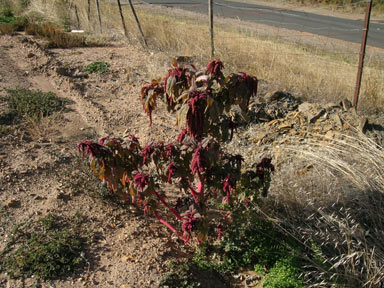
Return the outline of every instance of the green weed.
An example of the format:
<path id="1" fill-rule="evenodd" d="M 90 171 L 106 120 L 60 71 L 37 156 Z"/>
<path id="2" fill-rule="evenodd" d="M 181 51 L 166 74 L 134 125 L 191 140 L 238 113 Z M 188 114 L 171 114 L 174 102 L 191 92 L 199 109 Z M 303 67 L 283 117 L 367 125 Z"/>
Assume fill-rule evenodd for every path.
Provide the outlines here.
<path id="1" fill-rule="evenodd" d="M 200 268 L 193 263 L 186 260 L 182 261 L 174 262 L 169 266 L 170 272 L 165 274 L 160 283 L 159 287 L 178 288 L 213 288 L 218 287 L 222 288 L 227 287 L 223 278 L 218 272 L 213 269 L 204 269 Z"/>
<path id="2" fill-rule="evenodd" d="M 21 88 L 14 89 L 8 89 L 5 99 L 8 105 L 8 111 L 0 115 L 0 124 L 7 125 L 16 124 L 26 120 L 32 120 L 38 123 L 43 117 L 47 117 L 56 112 L 62 111 L 66 109 L 65 107 L 69 102 L 68 100 L 57 97 L 53 92 L 43 92 L 39 90 L 29 90 Z"/>
<path id="3" fill-rule="evenodd" d="M 302 272 L 302 263 L 299 261 L 301 252 L 300 247 L 296 241 L 278 231 L 271 222 L 263 219 L 257 212 L 257 206 L 251 206 L 253 201 L 255 203 L 262 201 L 257 197 L 249 202 L 251 203 L 247 208 L 234 205 L 228 208 L 229 210 L 242 209 L 244 213 L 235 213 L 232 215 L 241 215 L 237 218 L 233 218 L 231 224 L 223 229 L 222 239 L 214 244 L 204 244 L 199 246 L 195 252 L 192 263 L 201 269 L 217 271 L 223 275 L 229 272 L 237 271 L 241 269 L 252 269 L 267 280 L 263 287 L 290 288 L 298 288 L 304 287 L 299 277 L 300 272 Z M 252 197 L 249 191 L 245 191 L 248 200 Z"/>
<path id="4" fill-rule="evenodd" d="M 296 266 L 292 258 L 286 258 L 278 261 L 275 264 L 270 270 L 266 277 L 265 276 L 263 287 L 266 288 L 303 288 L 305 287 L 302 282 L 299 278 L 300 271 L 294 266 Z"/>
<path id="5" fill-rule="evenodd" d="M 13 236 L 6 248 L 1 253 L 2 257 L 0 269 L 6 271 L 11 278 L 21 278 L 34 276 L 44 280 L 55 279 L 66 276 L 85 264 L 84 251 L 86 240 L 88 236 L 80 229 L 81 225 L 76 220 L 78 217 L 71 219 L 65 219 L 49 213 L 48 215 L 34 222 L 26 223 L 16 226 L 13 232 Z"/>
<path id="6" fill-rule="evenodd" d="M 86 66 L 83 70 L 83 72 L 92 73 L 97 73 L 101 74 L 102 73 L 106 73 L 108 70 L 109 65 L 105 62 L 94 62 Z"/>

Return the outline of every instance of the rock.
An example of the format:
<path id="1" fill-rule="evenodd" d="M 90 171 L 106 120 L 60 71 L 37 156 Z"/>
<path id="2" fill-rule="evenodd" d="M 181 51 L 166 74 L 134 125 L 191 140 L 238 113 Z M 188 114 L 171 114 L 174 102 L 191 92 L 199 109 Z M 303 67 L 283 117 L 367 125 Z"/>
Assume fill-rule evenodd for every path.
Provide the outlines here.
<path id="1" fill-rule="evenodd" d="M 127 263 L 129 259 L 129 257 L 124 255 L 124 256 L 121 257 L 121 262 L 123 263 Z"/>
<path id="2" fill-rule="evenodd" d="M 270 103 L 274 101 L 278 101 L 286 97 L 290 94 L 288 94 L 284 92 L 276 90 L 269 92 L 264 96 L 266 103 Z"/>
<path id="3" fill-rule="evenodd" d="M 302 103 L 298 108 L 299 112 L 303 113 L 308 120 L 309 123 L 313 123 L 325 114 L 326 110 L 319 105 L 320 104 Z"/>
<path id="4" fill-rule="evenodd" d="M 351 102 L 347 99 L 345 99 L 341 101 L 341 105 L 344 110 L 347 111 L 353 107 Z"/>
<path id="5" fill-rule="evenodd" d="M 338 113 L 334 114 L 333 114 L 331 118 L 334 122 L 336 124 L 337 128 L 342 129 L 343 125 L 343 123 Z"/>
<path id="6" fill-rule="evenodd" d="M 367 126 L 368 126 L 368 119 L 365 117 L 363 117 L 360 122 L 359 124 L 359 128 L 358 126 L 360 132 L 364 134 L 365 134 Z"/>
<path id="7" fill-rule="evenodd" d="M 21 207 L 21 202 L 20 200 L 12 199 L 10 200 L 6 203 L 6 205 L 7 207 L 12 208 L 17 208 Z"/>
<path id="8" fill-rule="evenodd" d="M 59 192 L 56 197 L 56 199 L 65 201 L 65 202 L 70 200 L 71 198 L 71 196 L 66 194 L 62 192 Z"/>

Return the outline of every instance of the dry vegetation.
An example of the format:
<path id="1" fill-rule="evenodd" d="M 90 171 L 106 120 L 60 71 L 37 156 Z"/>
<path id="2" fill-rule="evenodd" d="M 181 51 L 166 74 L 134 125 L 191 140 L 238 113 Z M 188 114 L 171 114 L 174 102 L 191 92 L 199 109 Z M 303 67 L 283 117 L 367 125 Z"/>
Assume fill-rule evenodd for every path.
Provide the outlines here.
<path id="1" fill-rule="evenodd" d="M 215 43 L 216 57 L 226 62 L 228 71 L 246 71 L 253 74 L 279 88 L 311 102 L 336 102 L 346 98 L 350 99 L 354 91 L 357 68 L 359 45 L 312 35 L 301 34 L 283 29 L 274 29 L 261 25 L 247 24 L 234 20 L 218 20 L 215 29 Z M 180 11 L 156 8 L 145 5 L 136 7 L 144 33 L 148 40 L 150 49 L 164 52 L 169 58 L 179 55 L 192 57 L 194 62 L 206 63 L 210 53 L 207 19 L 202 16 L 198 16 L 185 12 L 181 16 Z M 384 85 L 381 80 L 384 76 L 384 55 L 380 49 L 368 48 L 367 56 L 362 83 L 360 109 L 365 112 L 374 113 L 383 111 L 384 99 Z M 90 23 L 87 14 L 87 5 L 85 1 L 78 3 L 79 26 L 75 13 L 64 13 L 62 8 L 58 16 L 52 13 L 52 19 L 61 19 L 62 23 L 67 22 L 76 23 L 73 28 L 77 26 L 91 32 L 98 32 L 98 25 L 95 7 L 91 6 Z M 103 30 L 113 37 L 122 37 L 123 31 L 118 12 L 117 5 L 101 3 Z M 124 13 L 129 33 L 128 41 L 143 42 L 128 6 L 124 6 Z M 54 11 L 52 2 L 44 1 L 45 4 L 33 0 L 32 5 L 34 10 L 46 15 L 44 11 Z"/>
<path id="2" fill-rule="evenodd" d="M 314 253 L 313 266 L 318 273 L 308 273 L 309 278 L 316 277 L 320 287 L 339 287 L 334 283 L 335 279 L 345 279 L 348 287 L 380 287 L 384 280 L 383 266 L 384 262 L 384 247 L 382 242 L 384 219 L 382 213 L 384 202 L 383 155 L 382 148 L 364 135 L 358 136 L 347 136 L 342 140 L 337 140 L 321 137 L 317 140 L 310 140 L 304 148 L 293 145 L 284 148 L 291 157 L 290 165 L 284 169 L 280 169 L 274 183 L 272 192 L 274 203 L 269 211 L 269 216 L 273 217 L 280 229 L 292 235 L 298 239 Z M 295 174 L 295 165 L 297 158 L 314 166 L 314 171 L 298 177 L 291 177 Z"/>
<path id="3" fill-rule="evenodd" d="M 306 148 L 295 146 L 287 147 L 287 152 L 292 155 L 292 162 L 285 168 L 276 173 L 272 191 L 272 202 L 263 212 L 273 219 L 281 230 L 294 236 L 311 252 L 315 259 L 305 259 L 313 263 L 307 275 L 319 287 L 331 287 L 338 280 L 346 280 L 350 287 L 377 287 L 384 282 L 384 249 L 383 242 L 384 220 L 382 212 L 384 208 L 384 183 L 383 174 L 384 160 L 382 148 L 369 139 L 362 135 L 347 137 L 343 140 L 325 141 L 308 141 Z M 236 28 L 219 21 L 215 33 L 216 55 L 227 64 L 226 69 L 230 71 L 245 71 L 256 75 L 270 84 L 312 102 L 335 102 L 352 97 L 357 67 L 358 46 L 350 47 L 348 43 L 335 44 L 330 48 L 324 43 L 329 40 L 318 38 L 316 43 L 309 43 L 294 37 L 287 41 L 290 32 L 281 30 L 278 34 L 275 30 L 261 31 L 237 22 Z M 182 18 L 173 11 L 154 11 L 147 7 L 138 7 L 138 14 L 145 34 L 149 43 L 150 49 L 166 53 L 164 59 L 179 55 L 192 57 L 193 61 L 203 63 L 209 58 L 209 46 L 207 21 L 203 16 L 196 22 L 187 12 Z M 382 52 L 372 48 L 368 52 L 361 93 L 360 109 L 365 112 L 380 113 L 384 112 L 384 61 Z M 31 1 L 30 10 L 53 19 L 60 19 L 61 24 L 75 23 L 74 28 L 81 28 L 94 33 L 98 30 L 97 18 L 92 7 L 91 22 L 87 21 L 87 1 L 78 2 L 79 24 L 74 13 L 68 13 L 61 8 L 70 4 L 62 1 L 41 1 Z M 105 3 L 101 4 L 103 29 L 114 37 L 123 37 L 117 6 Z M 141 42 L 140 36 L 128 8 L 124 8 L 129 35 L 128 41 Z M 296 177 L 294 164 L 297 159 L 316 166 L 315 172 Z"/>

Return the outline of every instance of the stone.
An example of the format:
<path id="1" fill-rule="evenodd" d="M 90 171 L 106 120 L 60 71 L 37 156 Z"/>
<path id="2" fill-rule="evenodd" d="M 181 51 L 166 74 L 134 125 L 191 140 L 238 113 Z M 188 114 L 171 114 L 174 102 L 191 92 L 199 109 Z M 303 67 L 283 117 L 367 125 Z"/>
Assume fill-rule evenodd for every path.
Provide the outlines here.
<path id="1" fill-rule="evenodd" d="M 6 205 L 7 207 L 12 208 L 17 208 L 21 207 L 21 201 L 16 199 L 12 199 L 10 200 L 6 203 Z"/>
<path id="2" fill-rule="evenodd" d="M 326 110 L 323 108 L 318 104 L 314 104 L 308 103 L 306 102 L 299 105 L 299 109 L 298 107 L 299 112 L 303 113 L 306 118 L 307 118 L 309 123 L 313 123 L 325 114 Z"/>
<path id="3" fill-rule="evenodd" d="M 127 263 L 129 259 L 129 257 L 124 255 L 124 256 L 121 257 L 121 262 L 123 263 Z"/>
<path id="4" fill-rule="evenodd" d="M 275 91 L 268 92 L 264 97 L 266 103 L 269 103 L 280 100 L 286 97 L 287 97 L 287 93 L 277 90 L 273 90 Z"/>
<path id="5" fill-rule="evenodd" d="M 365 134 L 368 123 L 368 119 L 365 117 L 364 117 L 360 120 L 359 127 L 359 131 L 364 134 Z"/>
<path id="6" fill-rule="evenodd" d="M 341 101 L 341 105 L 344 110 L 347 111 L 353 107 L 351 101 L 347 99 L 345 99 Z"/>

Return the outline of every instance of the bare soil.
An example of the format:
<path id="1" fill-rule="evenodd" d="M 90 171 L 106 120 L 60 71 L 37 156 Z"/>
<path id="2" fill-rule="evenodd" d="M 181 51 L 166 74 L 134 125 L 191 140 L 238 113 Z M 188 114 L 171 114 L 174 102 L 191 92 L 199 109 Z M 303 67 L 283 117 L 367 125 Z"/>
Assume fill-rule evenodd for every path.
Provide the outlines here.
<path id="1" fill-rule="evenodd" d="M 6 88 L 20 87 L 50 91 L 71 101 L 69 112 L 64 112 L 44 120 L 41 124 L 28 124 L 8 135 L 0 135 L 0 208 L 5 212 L 0 213 L 0 252 L 11 236 L 14 225 L 52 213 L 70 217 L 77 213 L 84 215 L 89 229 L 93 234 L 91 243 L 85 252 L 87 267 L 66 278 L 42 285 L 45 287 L 116 287 L 120 288 L 139 287 L 157 287 L 167 270 L 169 261 L 189 256 L 193 249 L 179 242 L 155 219 L 143 215 L 128 205 L 110 198 L 106 190 L 89 171 L 88 163 L 78 155 L 77 144 L 85 140 L 94 140 L 107 135 L 122 137 L 132 134 L 136 135 L 143 144 L 155 140 L 170 141 L 176 138 L 178 129 L 174 126 L 175 117 L 165 112 L 165 107 L 160 103 L 150 128 L 148 118 L 142 110 L 140 99 L 140 90 L 143 84 L 150 79 L 165 74 L 168 68 L 164 56 L 148 52 L 127 43 L 110 43 L 108 47 L 59 49 L 44 49 L 41 41 L 21 33 L 14 36 L 0 36 L 0 96 L 6 95 Z M 301 102 L 286 94 L 265 93 L 268 88 L 265 83 L 261 83 L 261 102 L 254 101 L 251 105 L 255 121 L 239 132 L 227 149 L 237 152 L 242 151 L 247 161 L 256 161 L 263 156 L 274 156 L 277 168 L 285 165 L 281 147 L 287 143 L 288 137 L 292 136 L 304 138 L 316 133 L 338 138 L 340 134 L 358 129 L 362 131 L 370 127 L 360 127 L 362 118 L 337 104 L 331 104 L 324 108 L 309 104 L 299 107 Z M 106 61 L 109 65 L 109 72 L 102 74 L 82 74 L 83 67 L 95 61 Z M 0 287 L 20 287 L 20 280 L 12 280 L 3 272 L 0 277 Z M 384 141 L 383 126 L 376 125 L 370 128 L 380 143 Z M 26 279 L 25 287 L 34 287 L 35 279 Z M 221 283 L 212 281 L 209 287 L 223 287 Z M 5 109 L 5 104 L 0 102 L 0 113 Z M 384 120 L 378 116 L 377 120 L 381 125 Z"/>
<path id="2" fill-rule="evenodd" d="M 4 96 L 7 88 L 20 87 L 54 92 L 59 96 L 71 100 L 70 111 L 46 119 L 39 125 L 28 125 L 9 135 L 0 135 L 0 202 L 7 212 L 1 215 L 0 228 L 0 251 L 9 239 L 13 225 L 32 219 L 37 219 L 49 212 L 70 217 L 77 212 L 85 216 L 89 227 L 93 232 L 93 243 L 86 252 L 88 267 L 69 278 L 54 282 L 54 287 L 157 287 L 166 269 L 168 260 L 178 255 L 179 243 L 155 220 L 144 216 L 128 206 L 121 205 L 116 201 L 111 201 L 102 193 L 106 189 L 97 185 L 94 176 L 88 173 L 87 161 L 78 157 L 77 144 L 85 140 L 94 140 L 106 135 L 121 137 L 125 134 L 136 134 L 143 143 L 157 139 L 169 140 L 176 133 L 171 116 L 159 113 L 150 129 L 148 119 L 142 111 L 139 95 L 141 85 L 157 70 L 165 69 L 163 63 L 157 63 L 154 56 L 133 46 L 114 43 L 102 48 L 83 48 L 46 50 L 36 39 L 20 34 L 15 36 L 0 36 L 0 96 Z M 109 65 L 109 73 L 84 75 L 80 71 L 93 61 L 106 61 Z M 4 272 L 0 277 L 0 287 L 20 287 L 20 281 L 10 280 Z M 31 287 L 35 279 L 26 279 L 26 287 Z M 3 102 L 0 109 L 6 109 Z"/>

